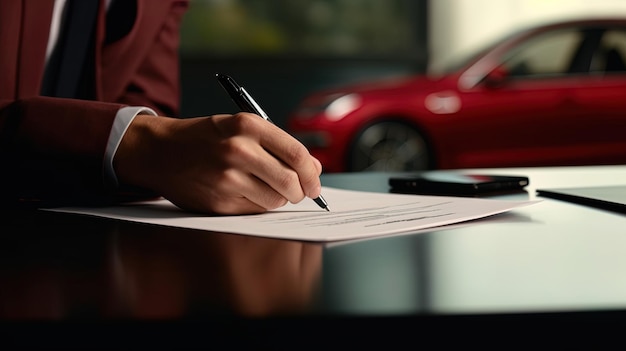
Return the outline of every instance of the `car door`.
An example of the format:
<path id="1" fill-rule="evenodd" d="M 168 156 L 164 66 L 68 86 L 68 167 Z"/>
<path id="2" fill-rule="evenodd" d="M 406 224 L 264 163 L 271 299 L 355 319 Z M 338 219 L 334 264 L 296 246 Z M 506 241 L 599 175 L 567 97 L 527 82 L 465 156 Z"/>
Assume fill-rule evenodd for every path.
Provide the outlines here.
<path id="1" fill-rule="evenodd" d="M 516 165 L 538 165 L 557 164 L 571 155 L 564 154 L 571 144 L 576 142 L 582 124 L 570 118 L 577 112 L 572 96 L 580 84 L 585 73 L 569 71 L 576 56 L 580 56 L 589 39 L 577 29 L 560 29 L 555 31 L 539 33 L 520 42 L 502 55 L 494 66 L 503 71 L 506 77 L 497 86 L 491 85 L 488 78 L 463 95 L 462 99 L 465 112 L 474 114 L 473 118 L 487 121 L 492 135 L 481 135 L 474 140 L 476 147 L 472 154 L 466 153 L 467 163 L 501 166 Z"/>
<path id="2" fill-rule="evenodd" d="M 580 127 L 585 132 L 579 134 L 575 144 L 581 154 L 586 158 L 588 163 L 607 163 L 626 162 L 626 28 L 610 28 L 602 32 L 602 37 L 593 53 L 590 65 L 589 74 L 572 91 L 572 99 L 577 113 L 571 117 L 571 123 Z"/>

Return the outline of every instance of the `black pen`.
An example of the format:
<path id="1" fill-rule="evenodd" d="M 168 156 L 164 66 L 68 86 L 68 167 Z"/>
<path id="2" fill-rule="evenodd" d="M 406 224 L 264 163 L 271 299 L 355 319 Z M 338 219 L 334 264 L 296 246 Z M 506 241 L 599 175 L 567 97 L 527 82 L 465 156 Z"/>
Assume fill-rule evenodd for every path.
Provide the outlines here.
<path id="1" fill-rule="evenodd" d="M 218 73 L 216 76 L 218 81 L 237 105 L 242 111 L 256 114 L 268 121 L 273 123 L 269 117 L 243 87 L 236 83 L 230 76 Z M 327 203 L 320 193 L 318 198 L 313 199 L 319 206 L 329 212 L 329 210 Z"/>

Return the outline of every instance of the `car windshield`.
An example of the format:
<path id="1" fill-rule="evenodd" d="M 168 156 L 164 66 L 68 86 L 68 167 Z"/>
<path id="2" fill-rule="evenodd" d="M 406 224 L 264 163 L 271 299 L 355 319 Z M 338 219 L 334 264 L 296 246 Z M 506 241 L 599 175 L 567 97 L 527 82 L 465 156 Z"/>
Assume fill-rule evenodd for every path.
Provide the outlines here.
<path id="1" fill-rule="evenodd" d="M 459 56 L 450 57 L 439 62 L 434 62 L 430 63 L 427 72 L 428 76 L 435 78 L 450 74 L 459 70 L 483 56 L 502 43 L 525 32 L 528 29 L 523 29 L 521 30 L 517 30 L 510 33 L 503 37 L 498 38 L 498 39 L 480 47 L 476 50 L 471 51 Z"/>

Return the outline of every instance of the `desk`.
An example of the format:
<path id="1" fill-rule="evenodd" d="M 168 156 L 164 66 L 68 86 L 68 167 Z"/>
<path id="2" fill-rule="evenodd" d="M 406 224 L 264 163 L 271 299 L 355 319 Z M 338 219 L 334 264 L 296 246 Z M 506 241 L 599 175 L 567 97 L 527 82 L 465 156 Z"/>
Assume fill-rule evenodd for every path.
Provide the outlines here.
<path id="1" fill-rule="evenodd" d="M 434 328 L 444 322 L 475 324 L 479 316 L 500 322 L 509 318 L 523 319 L 533 326 L 539 321 L 594 320 L 626 321 L 626 217 L 622 214 L 546 198 L 542 202 L 490 218 L 418 233 L 342 243 L 321 244 L 289 241 L 157 226 L 44 211 L 11 211 L 3 213 L 0 240 L 0 324 L 12 333 L 34 321 L 35 325 L 54 326 L 117 322 L 123 323 L 176 321 L 219 321 L 220 326 L 239 326 L 240 320 L 293 322 L 292 318 L 322 319 L 320 327 L 337 318 L 408 318 Z M 591 167 L 517 168 L 461 171 L 528 175 L 531 181 L 526 193 L 498 197 L 514 199 L 536 199 L 536 188 L 626 184 L 626 166 L 595 166 Z M 391 174 L 379 173 L 323 174 L 322 185 L 349 189 L 388 192 L 387 179 Z"/>

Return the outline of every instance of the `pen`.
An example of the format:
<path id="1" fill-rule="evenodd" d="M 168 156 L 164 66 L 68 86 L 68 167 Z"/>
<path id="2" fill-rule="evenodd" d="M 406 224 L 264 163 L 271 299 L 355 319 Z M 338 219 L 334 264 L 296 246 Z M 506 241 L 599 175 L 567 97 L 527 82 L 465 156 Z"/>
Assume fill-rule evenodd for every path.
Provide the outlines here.
<path id="1" fill-rule="evenodd" d="M 249 94 L 246 90 L 237 83 L 230 76 L 218 73 L 216 76 L 218 81 L 231 98 L 242 111 L 256 114 L 269 122 L 273 123 L 269 117 Z M 329 212 L 329 209 L 326 200 L 321 195 L 313 200 L 323 209 Z"/>

